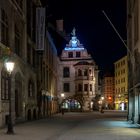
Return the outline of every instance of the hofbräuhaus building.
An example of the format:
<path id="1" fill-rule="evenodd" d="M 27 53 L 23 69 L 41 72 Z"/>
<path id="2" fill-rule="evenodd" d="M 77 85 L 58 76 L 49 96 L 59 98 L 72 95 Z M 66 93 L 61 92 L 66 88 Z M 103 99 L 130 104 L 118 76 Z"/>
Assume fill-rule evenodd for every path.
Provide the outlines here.
<path id="1" fill-rule="evenodd" d="M 66 44 L 65 48 L 63 49 L 60 57 L 58 73 L 59 74 L 58 79 L 58 90 L 59 104 L 61 108 L 63 108 L 68 111 L 91 111 L 93 106 L 93 100 L 96 94 L 98 94 L 98 68 L 90 54 L 88 52 L 86 48 L 80 42 L 77 38 L 75 33 L 75 29 L 73 29 L 72 34 L 72 36 L 69 42 L 69 44 Z"/>

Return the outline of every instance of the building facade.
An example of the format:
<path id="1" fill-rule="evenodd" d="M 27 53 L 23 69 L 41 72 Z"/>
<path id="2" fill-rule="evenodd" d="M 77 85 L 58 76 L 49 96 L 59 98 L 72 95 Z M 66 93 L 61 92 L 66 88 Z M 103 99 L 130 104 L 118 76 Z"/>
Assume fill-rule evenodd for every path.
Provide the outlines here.
<path id="1" fill-rule="evenodd" d="M 128 53 L 128 67 L 129 71 L 128 76 L 128 86 L 129 98 L 128 115 L 128 120 L 132 120 L 135 123 L 140 123 L 140 1 L 138 0 L 132 1 L 134 0 L 127 0 L 127 35 Z"/>
<path id="2" fill-rule="evenodd" d="M 114 75 L 112 75 L 109 73 L 108 73 L 104 75 L 102 85 L 103 90 L 102 93 L 103 91 L 102 95 L 104 98 L 103 103 L 103 107 L 106 109 L 114 109 L 114 95 L 115 97 L 114 92 Z"/>
<path id="3" fill-rule="evenodd" d="M 73 29 L 71 40 L 70 39 L 69 44 L 66 44 L 66 46 L 62 51 L 61 55 L 59 59 L 59 65 L 58 74 L 59 72 L 58 79 L 58 90 L 59 104 L 64 108 L 67 110 L 73 111 L 77 110 L 82 111 L 90 111 L 92 108 L 93 104 L 93 100 L 95 96 L 98 92 L 98 68 L 91 56 L 77 38 L 75 33 L 75 29 Z"/>
<path id="4" fill-rule="evenodd" d="M 127 110 L 128 108 L 128 65 L 127 56 L 124 56 L 124 57 L 120 59 L 114 63 L 115 71 L 115 109 L 118 110 Z"/>
<path id="5" fill-rule="evenodd" d="M 57 89 L 57 76 L 58 60 L 57 51 L 55 46 L 52 40 L 50 33 L 47 30 L 46 32 L 45 43 L 45 47 L 43 51 L 38 52 L 38 60 L 40 60 L 38 68 L 37 77 L 38 83 L 37 88 L 38 86 L 38 100 L 39 116 L 42 117 L 49 117 L 54 114 L 58 112 L 58 106 Z"/>
<path id="6" fill-rule="evenodd" d="M 40 20 L 37 20 L 37 8 L 40 7 L 41 9 L 41 4 L 40 0 L 10 0 L 6 1 L 2 0 L 0 2 L 0 127 L 6 126 L 8 119 L 9 113 L 10 99 L 11 99 L 11 105 L 12 122 L 15 123 L 29 120 L 33 120 L 37 119 L 41 117 L 46 117 L 47 115 L 56 113 L 58 109 L 57 104 L 57 96 L 56 98 L 57 90 L 57 67 L 58 61 L 57 56 L 57 52 L 49 34 L 50 33 L 46 33 L 46 38 L 43 42 L 40 42 L 41 46 L 38 46 L 37 41 L 39 38 L 37 30 L 37 22 Z M 10 82 L 8 78 L 8 74 L 4 66 L 5 62 L 8 58 L 13 60 L 15 62 L 15 66 L 13 71 L 11 75 L 11 82 Z M 43 27 L 45 33 L 45 24 Z M 39 47 L 44 49 L 38 50 Z M 9 89 L 11 83 L 11 91 Z M 11 98 L 8 94 L 11 93 Z M 45 38 L 45 34 L 42 36 Z M 44 46 L 41 45 L 44 44 Z"/>
<path id="7" fill-rule="evenodd" d="M 13 59 L 15 63 L 15 67 L 11 76 L 12 78 L 11 87 L 11 105 L 12 117 L 13 123 L 29 120 L 37 119 L 38 115 L 37 98 L 37 91 L 35 67 L 35 25 L 32 23 L 35 19 L 35 12 L 33 12 L 37 6 L 41 6 L 40 1 L 33 1 L 35 0 L 28 1 L 24 0 L 20 1 L 14 0 L 5 1 L 1 0 L 0 3 L 0 51 L 1 55 L 0 64 L 0 101 L 0 126 L 4 126 L 7 122 L 8 117 L 9 113 L 9 93 L 8 89 L 9 85 L 9 81 L 7 75 L 7 73 L 4 67 L 5 60 L 9 57 Z"/>

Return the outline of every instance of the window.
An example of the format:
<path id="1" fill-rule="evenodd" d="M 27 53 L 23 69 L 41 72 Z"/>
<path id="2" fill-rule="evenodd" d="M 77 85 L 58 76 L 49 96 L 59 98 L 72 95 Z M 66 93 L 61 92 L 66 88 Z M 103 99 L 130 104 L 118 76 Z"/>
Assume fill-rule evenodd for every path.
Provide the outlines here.
<path id="1" fill-rule="evenodd" d="M 80 84 L 78 84 L 78 91 L 81 92 L 82 90 L 82 85 Z"/>
<path id="2" fill-rule="evenodd" d="M 84 76 L 87 76 L 88 74 L 88 70 L 86 68 L 84 71 Z"/>
<path id="3" fill-rule="evenodd" d="M 34 97 L 34 85 L 32 81 L 30 79 L 28 86 L 28 97 Z"/>
<path id="4" fill-rule="evenodd" d="M 89 75 L 92 75 L 92 70 L 90 68 L 89 73 Z"/>
<path id="5" fill-rule="evenodd" d="M 17 4 L 19 5 L 22 10 L 23 7 L 23 0 L 16 0 Z"/>
<path id="6" fill-rule="evenodd" d="M 8 19 L 6 14 L 4 10 L 2 9 L 0 9 L 0 39 L 1 43 L 2 43 L 7 46 L 8 46 Z"/>
<path id="7" fill-rule="evenodd" d="M 88 84 L 84 84 L 84 91 L 88 91 Z"/>
<path id="8" fill-rule="evenodd" d="M 69 58 L 73 58 L 73 52 L 69 52 L 68 55 Z"/>
<path id="9" fill-rule="evenodd" d="M 118 79 L 118 84 L 120 84 L 120 79 Z"/>
<path id="10" fill-rule="evenodd" d="M 76 52 L 76 57 L 81 57 L 81 53 L 80 52 Z"/>
<path id="11" fill-rule="evenodd" d="M 20 0 L 19 4 L 21 9 L 23 8 L 23 0 Z"/>
<path id="12" fill-rule="evenodd" d="M 21 56 L 21 52 L 20 47 L 21 49 L 20 44 L 21 46 L 20 39 L 20 33 L 17 27 L 17 25 L 15 25 L 15 53 L 19 56 Z"/>
<path id="13" fill-rule="evenodd" d="M 9 82 L 8 77 L 8 76 L 6 72 L 7 71 L 2 71 L 1 84 L 1 99 L 4 100 L 8 100 L 9 99 L 9 95 L 8 90 L 10 80 Z"/>
<path id="14" fill-rule="evenodd" d="M 70 77 L 69 67 L 64 67 L 63 70 L 63 77 L 64 77 L 67 78 L 65 77 Z"/>
<path id="15" fill-rule="evenodd" d="M 69 83 L 64 83 L 63 88 L 64 93 L 65 92 L 69 92 L 70 91 L 70 87 Z"/>
<path id="16" fill-rule="evenodd" d="M 92 91 L 92 84 L 90 84 L 90 91 Z"/>
<path id="17" fill-rule="evenodd" d="M 82 76 L 82 72 L 81 69 L 78 69 L 78 76 Z"/>

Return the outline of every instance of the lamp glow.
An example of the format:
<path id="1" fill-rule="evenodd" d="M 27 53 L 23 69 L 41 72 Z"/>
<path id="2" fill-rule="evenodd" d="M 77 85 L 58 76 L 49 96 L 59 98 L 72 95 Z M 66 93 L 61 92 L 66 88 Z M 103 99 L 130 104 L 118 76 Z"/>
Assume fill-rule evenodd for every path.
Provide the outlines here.
<path id="1" fill-rule="evenodd" d="M 61 97 L 64 97 L 65 96 L 63 92 L 61 95 Z"/>
<path id="2" fill-rule="evenodd" d="M 15 63 L 11 61 L 9 61 L 5 63 L 6 70 L 10 73 L 13 71 Z"/>
<path id="3" fill-rule="evenodd" d="M 101 100 L 104 100 L 104 97 L 102 95 Z"/>

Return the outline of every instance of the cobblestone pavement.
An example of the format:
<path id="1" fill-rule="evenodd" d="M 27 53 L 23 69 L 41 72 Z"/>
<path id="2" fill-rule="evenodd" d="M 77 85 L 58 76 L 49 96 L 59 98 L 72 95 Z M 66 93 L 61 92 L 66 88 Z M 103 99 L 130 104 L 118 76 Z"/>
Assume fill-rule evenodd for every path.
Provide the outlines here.
<path id="1" fill-rule="evenodd" d="M 5 134 L 7 129 L 8 128 L 0 129 L 0 140 L 140 140 L 140 128 L 138 125 L 132 124 L 126 120 L 126 112 L 116 111 L 106 111 L 103 113 L 98 112 L 84 113 L 65 113 L 64 115 L 60 114 L 57 114 L 50 118 L 40 120 L 18 124 L 14 126 L 14 131 L 15 133 L 12 135 Z"/>

